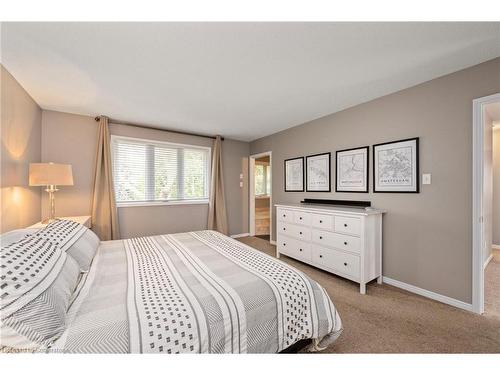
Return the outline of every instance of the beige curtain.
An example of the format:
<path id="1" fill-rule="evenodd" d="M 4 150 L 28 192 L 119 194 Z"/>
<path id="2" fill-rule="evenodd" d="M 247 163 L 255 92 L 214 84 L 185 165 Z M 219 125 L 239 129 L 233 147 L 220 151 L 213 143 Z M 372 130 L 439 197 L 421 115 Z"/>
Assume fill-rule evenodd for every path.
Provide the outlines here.
<path id="1" fill-rule="evenodd" d="M 104 116 L 100 116 L 98 128 L 98 139 L 94 181 L 92 199 L 92 229 L 98 236 L 102 240 L 108 240 L 119 239 L 119 233 L 117 213 L 114 191 L 111 161 L 110 138 L 109 131 L 108 118 Z"/>
<path id="2" fill-rule="evenodd" d="M 226 210 L 223 181 L 222 160 L 222 141 L 220 136 L 217 136 L 214 143 L 212 158 L 211 179 L 208 222 L 208 229 L 212 229 L 227 235 L 228 233 L 228 228 Z"/>

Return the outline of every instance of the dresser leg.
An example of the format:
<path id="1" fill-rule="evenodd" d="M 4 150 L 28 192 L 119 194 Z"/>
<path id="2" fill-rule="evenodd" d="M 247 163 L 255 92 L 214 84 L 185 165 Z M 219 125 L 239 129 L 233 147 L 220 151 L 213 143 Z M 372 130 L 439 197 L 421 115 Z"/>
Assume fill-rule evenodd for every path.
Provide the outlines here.
<path id="1" fill-rule="evenodd" d="M 383 282 L 382 276 L 379 276 L 377 279 L 377 283 L 380 284 L 384 283 Z"/>
<path id="2" fill-rule="evenodd" d="M 362 283 L 360 285 L 360 294 L 364 294 L 362 295 L 366 294 L 366 284 Z"/>
<path id="3" fill-rule="evenodd" d="M 276 253 L 276 258 L 280 259 L 278 258 L 280 258 L 280 254 L 277 250 Z"/>

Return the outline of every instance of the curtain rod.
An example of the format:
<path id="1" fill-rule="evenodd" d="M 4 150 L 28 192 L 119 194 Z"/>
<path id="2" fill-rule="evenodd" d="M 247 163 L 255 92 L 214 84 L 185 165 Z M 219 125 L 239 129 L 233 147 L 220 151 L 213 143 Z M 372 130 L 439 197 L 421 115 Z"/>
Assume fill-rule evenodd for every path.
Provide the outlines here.
<path id="1" fill-rule="evenodd" d="M 216 139 L 216 136 L 206 135 L 201 134 L 197 133 L 187 132 L 176 130 L 166 129 L 158 127 L 153 126 L 149 126 L 131 123 L 127 122 L 108 119 L 109 122 L 112 123 L 120 125 L 120 124 L 130 126 L 142 128 L 146 129 L 150 129 L 164 131 L 178 134 L 187 135 L 206 138 L 212 139 Z M 100 116 L 95 117 L 96 122 L 100 121 Z M 224 141 L 224 137 L 221 137 L 221 141 Z"/>

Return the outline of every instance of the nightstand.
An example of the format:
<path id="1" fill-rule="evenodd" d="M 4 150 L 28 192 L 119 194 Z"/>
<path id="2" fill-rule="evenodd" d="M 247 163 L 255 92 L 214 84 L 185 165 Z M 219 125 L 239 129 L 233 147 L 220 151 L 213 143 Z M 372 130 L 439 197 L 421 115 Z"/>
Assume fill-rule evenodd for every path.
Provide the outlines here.
<path id="1" fill-rule="evenodd" d="M 71 217 L 60 217 L 57 219 L 65 220 L 69 220 L 77 222 L 87 227 L 87 228 L 91 228 L 91 216 L 75 216 Z M 32 225 L 27 228 L 30 229 L 38 229 L 46 227 L 49 224 L 44 224 L 40 222 L 37 223 Z"/>

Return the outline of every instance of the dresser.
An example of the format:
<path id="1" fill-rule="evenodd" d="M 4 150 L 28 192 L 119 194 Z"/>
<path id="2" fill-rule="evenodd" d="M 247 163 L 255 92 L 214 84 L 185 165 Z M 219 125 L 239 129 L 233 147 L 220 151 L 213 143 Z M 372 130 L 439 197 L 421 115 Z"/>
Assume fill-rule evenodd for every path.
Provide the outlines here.
<path id="1" fill-rule="evenodd" d="M 356 282 L 360 284 L 360 294 L 366 294 L 366 284 L 376 278 L 378 283 L 382 283 L 382 216 L 385 211 L 376 209 L 367 210 L 356 208 L 332 207 L 321 205 L 285 205 L 277 204 L 277 234 L 276 249 L 278 258 L 282 254 Z"/>

